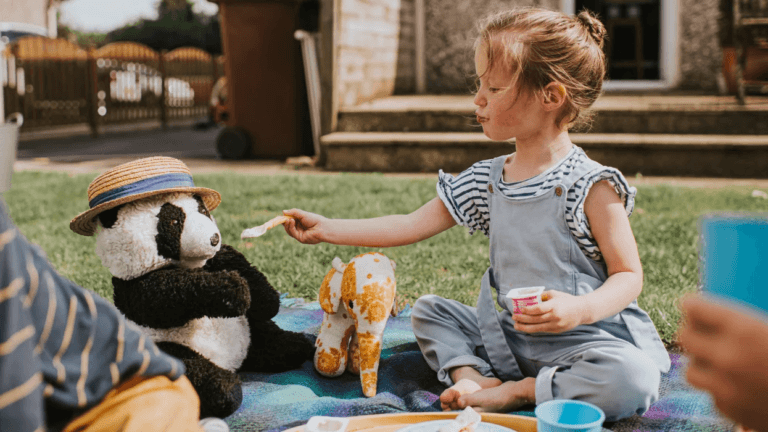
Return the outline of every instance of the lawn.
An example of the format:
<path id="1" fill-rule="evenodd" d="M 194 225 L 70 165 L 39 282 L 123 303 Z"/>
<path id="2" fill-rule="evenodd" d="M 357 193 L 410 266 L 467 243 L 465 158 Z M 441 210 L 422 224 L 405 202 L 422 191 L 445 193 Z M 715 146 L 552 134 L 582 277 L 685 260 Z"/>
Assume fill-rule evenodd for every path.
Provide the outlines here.
<path id="1" fill-rule="evenodd" d="M 345 174 L 337 176 L 292 175 L 262 176 L 227 173 L 195 176 L 196 184 L 218 190 L 224 199 L 214 213 L 225 242 L 239 249 L 265 274 L 276 289 L 291 296 L 315 300 L 321 282 L 335 255 L 345 260 L 370 249 L 330 245 L 302 245 L 289 237 L 279 228 L 259 238 L 243 241 L 238 238 L 242 230 L 262 223 L 288 208 L 296 207 L 333 217 L 351 218 L 410 212 L 435 196 L 435 179 L 392 178 L 377 174 Z M 638 302 L 650 314 L 664 341 L 673 341 L 680 317 L 678 301 L 683 294 L 696 290 L 699 274 L 697 247 L 697 222 L 700 215 L 715 210 L 768 211 L 768 200 L 751 196 L 752 187 L 709 189 L 662 186 L 641 186 L 638 190 L 635 212 L 630 219 L 637 240 L 645 274 L 644 288 Z M 17 172 L 13 178 L 13 188 L 4 195 L 12 217 L 22 232 L 33 242 L 41 246 L 59 273 L 111 300 L 111 277 L 94 252 L 95 238 L 77 235 L 69 230 L 69 220 L 87 208 L 86 189 L 95 175 L 70 175 L 58 172 Z M 488 240 L 480 233 L 470 236 L 464 228 L 456 227 L 419 244 L 381 250 L 397 262 L 397 284 L 401 301 L 412 302 L 421 295 L 432 293 L 474 305 L 478 294 L 480 278 L 488 265 Z"/>

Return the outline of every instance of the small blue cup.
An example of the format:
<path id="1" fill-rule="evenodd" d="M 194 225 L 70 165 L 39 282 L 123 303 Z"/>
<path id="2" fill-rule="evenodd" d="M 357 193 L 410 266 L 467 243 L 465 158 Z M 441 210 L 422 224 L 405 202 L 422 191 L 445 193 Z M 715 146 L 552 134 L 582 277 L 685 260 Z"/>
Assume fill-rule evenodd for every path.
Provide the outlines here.
<path id="1" fill-rule="evenodd" d="M 537 419 L 537 428 L 538 432 L 598 432 L 602 431 L 602 426 L 605 419 L 605 414 L 600 408 L 590 403 L 580 401 L 568 400 L 551 400 L 538 405 L 535 409 L 535 415 Z"/>

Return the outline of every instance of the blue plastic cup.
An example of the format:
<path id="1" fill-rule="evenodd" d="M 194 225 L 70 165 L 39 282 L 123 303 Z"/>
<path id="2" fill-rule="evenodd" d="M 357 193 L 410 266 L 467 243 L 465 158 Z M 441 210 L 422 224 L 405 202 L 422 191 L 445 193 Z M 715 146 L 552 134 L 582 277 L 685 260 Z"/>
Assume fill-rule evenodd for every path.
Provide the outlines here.
<path id="1" fill-rule="evenodd" d="M 537 419 L 537 428 L 538 432 L 598 432 L 602 431 L 602 426 L 605 419 L 605 414 L 600 408 L 590 403 L 580 401 L 568 400 L 551 400 L 538 405 L 535 409 L 535 415 Z"/>
<path id="2" fill-rule="evenodd" d="M 768 213 L 714 213 L 702 217 L 700 221 L 701 241 L 700 250 L 703 267 L 701 273 L 704 291 L 730 301 L 768 313 L 768 292 L 765 288 L 768 281 Z"/>

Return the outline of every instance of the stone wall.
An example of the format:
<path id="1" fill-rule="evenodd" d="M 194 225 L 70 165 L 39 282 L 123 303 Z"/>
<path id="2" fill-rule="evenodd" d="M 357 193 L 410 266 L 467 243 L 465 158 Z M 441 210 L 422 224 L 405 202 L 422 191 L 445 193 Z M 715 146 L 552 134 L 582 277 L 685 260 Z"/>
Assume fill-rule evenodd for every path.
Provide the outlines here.
<path id="1" fill-rule="evenodd" d="M 455 7 L 445 7 L 446 0 L 426 0 L 426 51 L 431 54 L 427 56 L 427 84 L 429 93 L 465 93 L 473 88 L 472 45 L 477 34 L 476 23 L 487 13 L 515 6 L 539 6 L 557 10 L 561 9 L 560 0 L 458 0 Z M 722 50 L 718 41 L 719 0 L 678 0 L 679 20 L 678 34 L 680 78 L 678 87 L 682 89 L 713 91 L 717 89 L 717 80 L 722 64 Z"/>
<path id="2" fill-rule="evenodd" d="M 478 34 L 478 21 L 491 13 L 517 6 L 539 6 L 559 10 L 560 0 L 461 0 L 453 1 L 453 7 L 447 7 L 446 0 L 425 0 L 426 30 L 426 49 L 427 89 L 428 93 L 469 93 L 474 87 L 474 68 L 472 47 Z"/>
<path id="3" fill-rule="evenodd" d="M 719 0 L 679 0 L 679 57 L 680 77 L 679 88 L 684 89 L 715 91 L 717 87 L 717 80 L 722 68 L 722 51 L 718 35 L 718 22 L 721 14 L 719 8 Z"/>
<path id="4" fill-rule="evenodd" d="M 398 42 L 398 51 L 396 71 L 395 94 L 413 94 L 416 90 L 415 27 L 415 11 L 414 0 L 400 0 L 400 28 Z"/>

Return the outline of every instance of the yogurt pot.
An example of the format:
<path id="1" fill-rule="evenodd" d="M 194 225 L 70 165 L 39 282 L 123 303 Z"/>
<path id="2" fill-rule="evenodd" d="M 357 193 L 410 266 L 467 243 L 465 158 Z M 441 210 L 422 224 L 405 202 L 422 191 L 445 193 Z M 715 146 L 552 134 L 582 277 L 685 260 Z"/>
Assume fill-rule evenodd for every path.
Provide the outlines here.
<path id="1" fill-rule="evenodd" d="M 545 286 L 535 286 L 533 287 L 527 287 L 512 289 L 506 294 L 506 298 L 508 307 L 512 312 L 513 314 L 522 312 L 522 308 L 528 306 L 533 306 L 539 304 L 542 300 L 542 294 L 545 289 Z"/>

